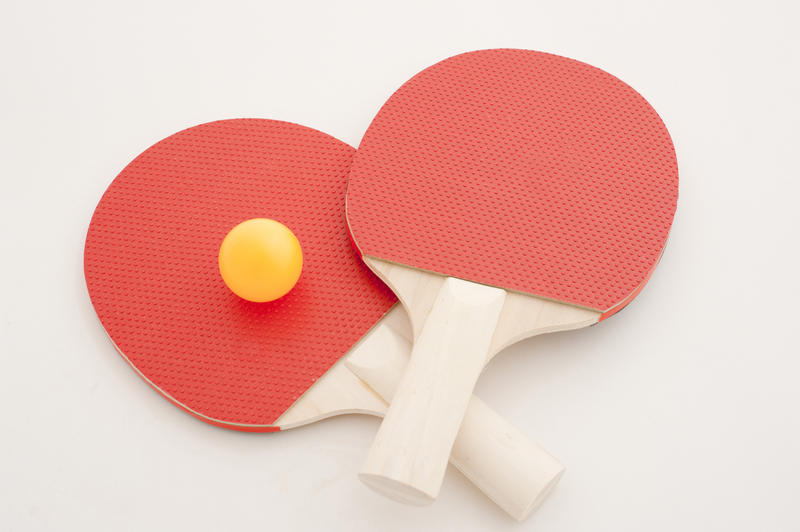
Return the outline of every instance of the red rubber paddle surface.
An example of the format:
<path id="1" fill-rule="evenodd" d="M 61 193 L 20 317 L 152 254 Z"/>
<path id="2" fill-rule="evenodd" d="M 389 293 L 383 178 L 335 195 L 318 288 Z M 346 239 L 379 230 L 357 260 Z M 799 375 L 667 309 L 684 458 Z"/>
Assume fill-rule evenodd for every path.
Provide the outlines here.
<path id="1" fill-rule="evenodd" d="M 344 217 L 345 183 L 355 149 L 330 136 L 295 124 L 268 120 L 244 119 L 214 122 L 187 129 L 157 143 L 131 162 L 111 184 L 95 210 L 87 235 L 84 259 L 86 281 L 95 310 L 114 344 L 140 374 L 169 399 L 205 421 L 242 430 L 277 430 L 270 426 L 374 325 L 396 300 L 389 290 L 365 267 L 350 244 Z M 304 253 L 303 271 L 297 286 L 286 296 L 272 303 L 251 303 L 236 297 L 221 280 L 217 260 L 219 246 L 227 232 L 242 220 L 256 217 L 273 218 L 287 225 L 297 235 Z"/>
<path id="2" fill-rule="evenodd" d="M 362 254 L 420 269 L 606 312 L 621 305 L 645 282 L 660 257 L 674 216 L 678 193 L 677 161 L 669 134 L 655 110 L 632 88 L 604 71 L 578 61 L 539 52 L 506 49 L 471 52 L 449 58 L 417 74 L 393 94 L 373 120 L 358 149 L 350 174 L 347 197 L 347 217 L 353 239 Z"/>

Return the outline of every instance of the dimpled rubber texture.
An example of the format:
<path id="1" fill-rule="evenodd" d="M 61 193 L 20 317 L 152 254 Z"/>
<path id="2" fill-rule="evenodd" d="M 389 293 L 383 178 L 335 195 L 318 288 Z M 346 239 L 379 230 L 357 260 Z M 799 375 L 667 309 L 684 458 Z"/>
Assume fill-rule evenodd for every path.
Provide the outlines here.
<path id="1" fill-rule="evenodd" d="M 96 209 L 87 234 L 84 260 L 86 283 L 97 314 L 117 348 L 137 371 L 166 397 L 205 421 L 242 430 L 277 430 L 269 426 L 358 341 L 396 301 L 389 291 L 364 265 L 350 244 L 343 213 L 347 175 L 355 149 L 323 133 L 290 123 L 252 118 L 209 123 L 182 131 L 152 146 L 128 165 L 110 185 Z M 217 261 L 219 246 L 227 232 L 241 221 L 256 217 L 270 217 L 287 225 L 298 236 L 305 258 L 300 280 L 289 294 L 271 303 L 251 303 L 236 297 L 221 280 Z"/>
<path id="2" fill-rule="evenodd" d="M 539 52 L 507 49 L 471 52 L 449 58 L 417 74 L 393 94 L 376 115 L 359 146 L 350 174 L 347 197 L 347 216 L 353 240 L 365 256 L 601 311 L 620 305 L 645 282 L 661 254 L 674 215 L 678 192 L 677 162 L 670 136 L 656 112 L 635 90 L 608 73 L 578 61 Z"/>

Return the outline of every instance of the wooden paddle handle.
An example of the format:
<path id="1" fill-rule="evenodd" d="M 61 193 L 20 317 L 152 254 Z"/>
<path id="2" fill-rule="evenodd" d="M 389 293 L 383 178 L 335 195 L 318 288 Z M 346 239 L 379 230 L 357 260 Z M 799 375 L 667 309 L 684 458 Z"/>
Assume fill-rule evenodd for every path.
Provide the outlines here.
<path id="1" fill-rule="evenodd" d="M 399 384 L 387 413 L 379 429 L 359 477 L 374 490 L 401 502 L 420 505 L 432 502 L 439 492 L 450 453 L 469 404 L 473 388 L 488 358 L 489 347 L 503 306 L 506 291 L 449 277 L 443 284 L 414 344 L 406 372 Z"/>
<path id="2" fill-rule="evenodd" d="M 541 446 L 526 436 L 475 396 L 472 396 L 450 455 L 450 463 L 456 467 L 488 497 L 510 515 L 520 521 L 526 519 L 543 501 L 558 482 L 565 468 Z M 411 349 L 411 328 L 404 310 L 398 305 L 385 316 L 362 343 L 355 347 L 345 360 L 346 367 L 367 384 L 389 404 L 392 400 L 395 390 L 407 366 Z"/>
<path id="3" fill-rule="evenodd" d="M 490 408 L 482 401 L 473 395 L 470 399 L 467 410 L 451 452 L 450 462 L 502 509 L 519 521 L 524 520 L 539 507 L 559 481 L 564 471 L 564 466 L 535 442 L 531 440 Z"/>

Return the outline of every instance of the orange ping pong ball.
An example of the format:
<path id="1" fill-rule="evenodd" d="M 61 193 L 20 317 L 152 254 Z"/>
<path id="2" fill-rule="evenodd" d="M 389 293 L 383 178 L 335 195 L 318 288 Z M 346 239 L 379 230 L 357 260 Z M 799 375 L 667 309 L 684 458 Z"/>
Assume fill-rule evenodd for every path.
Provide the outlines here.
<path id="1" fill-rule="evenodd" d="M 226 285 L 239 297 L 254 302 L 266 302 L 275 300 L 287 294 L 296 284 L 301 274 L 303 258 L 299 241 L 291 230 L 280 222 L 264 218 L 255 218 L 243 222 L 233 228 L 225 237 L 220 247 L 218 261 L 221 275 Z"/>

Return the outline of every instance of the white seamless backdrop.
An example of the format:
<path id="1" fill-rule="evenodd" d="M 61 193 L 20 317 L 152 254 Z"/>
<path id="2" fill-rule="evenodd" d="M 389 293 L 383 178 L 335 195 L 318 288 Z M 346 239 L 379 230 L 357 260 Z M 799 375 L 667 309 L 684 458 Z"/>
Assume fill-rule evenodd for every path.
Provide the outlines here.
<path id="1" fill-rule="evenodd" d="M 800 472 L 800 365 L 794 324 L 800 288 L 799 213 L 800 7 L 792 1 L 546 2 L 460 1 L 349 2 L 49 1 L 4 0 L 0 9 L 0 243 L 0 531 L 213 530 L 371 530 L 708 531 L 800 531 L 797 503 Z M 82 276 L 83 241 L 92 210 L 108 183 L 131 159 L 154 142 L 185 127 L 221 118 L 258 117 L 288 120 L 315 127 L 355 145 L 383 100 L 416 71 L 456 52 L 493 47 L 533 48 L 569 56 L 606 69 L 637 88 L 661 114 L 675 140 L 681 175 L 680 202 L 668 248 L 650 284 L 625 311 L 597 327 L 524 341 L 493 360 L 479 383 L 478 395 L 551 451 L 568 467 L 562 482 L 540 511 L 522 525 L 512 522 L 451 468 L 438 501 L 428 508 L 407 507 L 385 500 L 360 484 L 356 475 L 379 422 L 369 417 L 341 417 L 287 433 L 258 435 L 229 432 L 197 421 L 160 399 L 115 353 L 91 308 Z"/>

